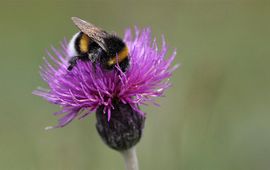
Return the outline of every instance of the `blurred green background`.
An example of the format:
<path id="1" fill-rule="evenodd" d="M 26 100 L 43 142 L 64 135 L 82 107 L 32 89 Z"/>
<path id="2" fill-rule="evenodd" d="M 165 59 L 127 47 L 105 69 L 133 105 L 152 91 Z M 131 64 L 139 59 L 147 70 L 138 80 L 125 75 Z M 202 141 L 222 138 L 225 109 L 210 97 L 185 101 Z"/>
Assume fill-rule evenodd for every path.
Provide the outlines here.
<path id="1" fill-rule="evenodd" d="M 57 118 L 51 114 L 60 108 L 48 103 L 44 100 L 30 93 L 38 86 L 47 87 L 39 75 L 39 67 L 43 62 L 42 57 L 46 55 L 45 49 L 49 49 L 51 45 L 58 46 L 60 41 L 65 37 L 70 38 L 77 30 L 70 20 L 70 16 L 78 16 L 108 30 L 113 30 L 122 36 L 125 28 L 136 25 L 140 27 L 150 26 L 153 31 L 153 35 L 159 37 L 164 34 L 169 45 L 172 49 L 177 47 L 178 53 L 175 63 L 182 63 L 181 69 L 176 70 L 171 80 L 174 86 L 166 92 L 166 97 L 158 99 L 161 107 L 152 106 L 142 108 L 147 114 L 147 120 L 144 135 L 141 141 L 137 146 L 140 165 L 141 170 L 245 170 L 270 169 L 270 73 L 270 5 L 263 1 L 227 1 L 223 0 L 161 1 L 136 1 L 130 0 L 120 1 L 15 1 L 0 0 L 0 50 L 1 54 L 0 71 L 1 78 L 0 99 L 0 170 L 117 170 L 124 169 L 124 164 L 120 155 L 103 144 L 95 129 L 95 115 L 90 116 L 83 120 L 75 120 L 65 128 L 45 131 L 44 127 L 57 124 Z"/>

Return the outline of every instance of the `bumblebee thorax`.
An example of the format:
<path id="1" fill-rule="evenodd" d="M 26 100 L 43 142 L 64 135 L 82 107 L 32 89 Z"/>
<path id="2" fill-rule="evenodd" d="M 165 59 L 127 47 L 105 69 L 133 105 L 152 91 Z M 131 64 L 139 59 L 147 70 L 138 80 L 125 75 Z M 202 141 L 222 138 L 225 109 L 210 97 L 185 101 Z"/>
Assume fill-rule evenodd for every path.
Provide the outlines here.
<path id="1" fill-rule="evenodd" d="M 118 37 L 114 36 L 111 36 L 107 38 L 106 37 L 105 42 L 107 46 L 107 53 L 110 57 L 114 57 L 115 56 L 120 52 L 126 47 L 125 43 Z"/>

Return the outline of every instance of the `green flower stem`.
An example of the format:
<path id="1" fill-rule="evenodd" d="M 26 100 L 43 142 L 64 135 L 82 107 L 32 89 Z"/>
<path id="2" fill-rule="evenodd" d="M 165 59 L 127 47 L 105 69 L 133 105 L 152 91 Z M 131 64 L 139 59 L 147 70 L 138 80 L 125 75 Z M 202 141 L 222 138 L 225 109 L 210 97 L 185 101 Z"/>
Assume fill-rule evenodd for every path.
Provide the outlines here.
<path id="1" fill-rule="evenodd" d="M 129 149 L 121 152 L 124 158 L 126 170 L 139 170 L 138 160 L 137 158 L 136 151 L 135 147 L 133 147 Z"/>

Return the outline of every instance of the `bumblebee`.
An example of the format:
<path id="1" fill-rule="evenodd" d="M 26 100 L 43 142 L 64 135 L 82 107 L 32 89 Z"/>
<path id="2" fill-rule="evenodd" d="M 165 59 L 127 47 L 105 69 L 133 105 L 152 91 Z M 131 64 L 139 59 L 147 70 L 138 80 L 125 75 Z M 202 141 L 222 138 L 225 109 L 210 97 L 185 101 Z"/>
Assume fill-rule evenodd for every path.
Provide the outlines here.
<path id="1" fill-rule="evenodd" d="M 90 61 L 94 64 L 99 63 L 103 68 L 108 70 L 112 70 L 117 63 L 118 63 L 122 71 L 125 72 L 129 65 L 129 52 L 127 47 L 123 40 L 117 36 L 113 34 L 108 33 L 102 29 L 97 27 L 96 26 L 81 19 L 76 17 L 71 18 L 75 25 L 79 28 L 80 32 L 74 35 L 70 42 L 68 47 L 71 57 L 69 61 L 69 65 L 67 69 L 71 71 L 75 65 L 76 67 L 77 60 Z"/>

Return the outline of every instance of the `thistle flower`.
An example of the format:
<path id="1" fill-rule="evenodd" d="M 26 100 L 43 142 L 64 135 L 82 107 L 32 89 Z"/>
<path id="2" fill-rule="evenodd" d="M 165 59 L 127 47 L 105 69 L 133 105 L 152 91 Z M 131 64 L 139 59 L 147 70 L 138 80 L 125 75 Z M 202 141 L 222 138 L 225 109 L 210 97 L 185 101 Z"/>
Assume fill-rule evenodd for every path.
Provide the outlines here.
<path id="1" fill-rule="evenodd" d="M 59 120 L 59 124 L 52 128 L 62 127 L 66 125 L 76 118 L 83 118 L 96 111 L 97 119 L 97 129 L 103 140 L 111 147 L 118 150 L 125 150 L 136 144 L 140 139 L 144 123 L 145 115 L 138 107 L 143 104 L 152 103 L 156 105 L 155 98 L 163 95 L 165 90 L 170 86 L 169 78 L 176 67 L 170 67 L 176 54 L 175 50 L 172 55 L 166 59 L 167 52 L 168 48 L 163 37 L 160 51 L 155 39 L 151 41 L 151 30 L 148 28 L 140 30 L 135 27 L 135 37 L 133 37 L 130 29 L 125 32 L 124 41 L 128 46 L 130 53 L 130 67 L 124 74 L 118 66 L 111 71 L 104 70 L 100 65 L 95 66 L 90 62 L 79 61 L 72 71 L 67 71 L 69 55 L 66 40 L 62 44 L 62 49 L 58 50 L 52 48 L 54 55 L 48 52 L 48 56 L 53 62 L 49 62 L 45 57 L 45 64 L 41 68 L 41 76 L 45 82 L 47 82 L 50 90 L 40 89 L 34 91 L 34 94 L 42 97 L 48 101 L 54 104 L 60 105 L 62 109 L 54 115 L 64 114 Z"/>

